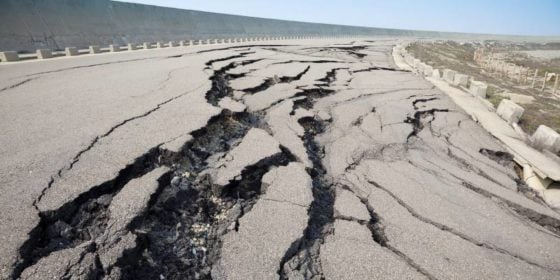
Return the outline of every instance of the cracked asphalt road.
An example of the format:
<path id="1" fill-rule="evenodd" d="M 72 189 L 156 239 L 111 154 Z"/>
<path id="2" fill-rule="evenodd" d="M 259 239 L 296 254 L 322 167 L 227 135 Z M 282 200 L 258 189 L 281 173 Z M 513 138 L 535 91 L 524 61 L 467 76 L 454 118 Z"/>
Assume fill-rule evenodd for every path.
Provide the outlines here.
<path id="1" fill-rule="evenodd" d="M 511 163 L 488 155 L 505 149 L 446 96 L 420 77 L 395 68 L 391 54 L 395 39 L 372 41 L 290 41 L 276 44 L 212 46 L 141 51 L 2 65 L 0 69 L 1 142 L 0 183 L 0 279 L 560 279 L 560 215 L 524 192 Z"/>

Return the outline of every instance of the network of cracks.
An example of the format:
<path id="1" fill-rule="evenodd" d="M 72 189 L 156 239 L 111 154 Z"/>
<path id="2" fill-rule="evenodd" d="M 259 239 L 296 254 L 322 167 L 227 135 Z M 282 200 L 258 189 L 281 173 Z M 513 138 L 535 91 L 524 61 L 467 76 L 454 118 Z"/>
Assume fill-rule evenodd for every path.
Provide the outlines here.
<path id="1" fill-rule="evenodd" d="M 239 230 L 240 220 L 249 213 L 266 191 L 261 182 L 267 172 L 303 160 L 287 147 L 280 145 L 279 151 L 243 168 L 239 175 L 224 185 L 216 184 L 207 172 L 214 161 L 238 147 L 251 129 L 259 129 L 272 134 L 266 117 L 269 110 L 281 102 L 289 99 L 293 100 L 292 117 L 298 109 L 313 112 L 315 104 L 322 99 L 336 94 L 344 87 L 348 88 L 353 76 L 359 73 L 373 75 L 379 71 L 400 72 L 395 68 L 372 66 L 350 71 L 349 64 L 359 61 L 367 56 L 368 46 L 349 45 L 315 49 L 320 54 L 326 52 L 348 55 L 346 63 L 330 58 L 273 62 L 288 65 L 294 63 L 306 65 L 301 72 L 293 76 L 274 75 L 263 79 L 262 84 L 241 90 L 246 95 L 257 95 L 278 84 L 289 84 L 303 80 L 315 65 L 330 65 L 321 78 L 310 81 L 310 85 L 296 87 L 296 92 L 290 96 L 279 100 L 264 109 L 235 111 L 224 109 L 209 120 L 205 126 L 191 133 L 192 138 L 176 153 L 159 146 L 151 149 L 121 170 L 115 178 L 93 188 L 54 211 L 40 213 L 40 222 L 20 250 L 20 259 L 12 278 L 19 278 L 24 271 L 40 263 L 45 257 L 64 251 L 75 250 L 76 258 L 68 266 L 62 279 L 213 279 L 213 267 L 220 260 L 224 234 Z M 334 177 L 325 165 L 326 150 L 323 142 L 317 140 L 332 128 L 333 120 L 314 113 L 300 117 L 297 121 L 304 132 L 300 137 L 310 165 L 305 169 L 312 181 L 311 188 L 313 199 L 307 210 L 308 215 L 307 224 L 300 237 L 293 241 L 278 262 L 275 273 L 279 279 L 326 279 L 321 256 L 321 247 L 327 237 L 335 233 L 334 223 L 338 220 L 354 222 L 367 228 L 374 243 L 388 250 L 418 273 L 430 279 L 438 278 L 391 244 L 385 232 L 383 220 L 367 197 Z M 238 54 L 208 61 L 206 65 L 212 72 L 210 79 L 212 86 L 205 96 L 208 103 L 218 108 L 221 100 L 234 97 L 234 90 L 229 84 L 234 80 L 243 78 L 251 72 L 232 71 L 239 68 L 262 62 L 267 59 L 251 57 L 258 48 L 281 52 L 283 46 L 247 46 L 222 49 L 216 51 L 236 50 Z M 112 230 L 111 206 L 116 196 L 132 182 L 157 171 L 164 170 L 157 177 L 157 186 L 141 212 L 121 226 L 119 231 Z M 403 118 L 402 123 L 412 128 L 403 143 L 404 150 L 411 149 L 422 141 L 420 134 L 428 130 L 437 137 L 439 133 L 432 129 L 432 122 L 450 112 L 450 108 L 426 107 L 422 104 L 437 102 L 438 97 L 411 95 L 408 101 L 414 110 Z M 463 182 L 464 187 L 494 201 L 516 213 L 523 219 L 546 229 L 555 235 L 560 233 L 560 221 L 500 197 L 468 182 Z M 350 191 L 367 210 L 369 218 L 365 219 L 340 215 L 335 209 L 337 190 Z M 472 243 L 478 242 L 468 236 L 422 216 L 390 190 L 373 180 L 368 180 L 368 184 L 387 193 L 419 220 L 454 234 Z M 513 158 L 508 153 L 482 148 L 479 153 L 504 166 L 511 167 Z M 100 252 L 109 252 L 127 238 L 135 240 L 107 266 L 100 256 Z M 449 158 L 465 168 L 484 177 L 484 170 L 477 170 L 450 152 Z M 363 115 L 349 125 L 359 128 L 366 120 Z M 360 159 L 348 164 L 345 171 L 350 172 L 360 164 Z M 521 259 L 521 257 L 495 247 L 477 244 Z M 534 196 L 519 180 L 519 190 Z M 342 72 L 350 74 L 344 82 L 337 75 Z M 215 63 L 225 63 L 225 67 L 215 68 Z M 377 108 L 372 108 L 369 113 L 375 113 Z"/>

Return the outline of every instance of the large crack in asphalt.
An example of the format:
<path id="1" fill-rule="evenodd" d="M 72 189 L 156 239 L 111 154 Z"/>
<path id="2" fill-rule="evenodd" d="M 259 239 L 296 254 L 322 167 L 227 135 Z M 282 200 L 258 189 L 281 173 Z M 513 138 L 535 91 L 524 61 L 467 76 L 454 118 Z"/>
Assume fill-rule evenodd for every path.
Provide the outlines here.
<path id="1" fill-rule="evenodd" d="M 371 67 L 352 71 L 354 73 L 369 72 L 382 70 L 383 71 L 402 72 L 411 72 L 410 70 L 406 70 L 388 67 L 384 67 L 376 66 L 375 67 Z"/>
<path id="2" fill-rule="evenodd" d="M 220 51 L 236 49 L 243 48 L 256 48 L 260 47 L 264 48 L 269 47 L 283 47 L 288 46 L 290 45 L 272 44 L 268 45 L 264 44 L 250 44 L 248 45 L 241 45 L 228 47 L 222 48 L 217 48 L 205 50 L 202 50 L 197 52 L 198 54 L 205 53 Z"/>
<path id="3" fill-rule="evenodd" d="M 321 49 L 318 51 L 338 50 L 343 51 L 354 57 L 358 59 L 362 59 L 368 55 L 357 51 L 363 50 L 367 50 L 368 46 L 362 45 L 357 45 L 355 46 L 347 46 L 349 47 L 343 46 L 330 46 L 327 48 L 321 48 L 323 47 L 318 48 L 319 49 Z M 307 49 L 317 49 L 317 48 L 318 47 L 313 47 L 309 48 L 304 48 Z"/>
<path id="4" fill-rule="evenodd" d="M 204 160 L 214 153 L 227 150 L 233 144 L 244 136 L 249 128 L 263 126 L 259 116 L 245 112 L 235 113 L 225 110 L 222 113 L 210 119 L 205 127 L 191 133 L 194 139 L 186 143 L 179 153 L 175 154 L 157 147 L 150 149 L 147 153 L 135 160 L 132 164 L 121 170 L 116 178 L 93 188 L 79 196 L 74 200 L 54 211 L 40 212 L 41 219 L 39 225 L 31 232 L 28 240 L 20 249 L 22 261 L 15 270 L 16 277 L 26 268 L 34 264 L 40 259 L 53 252 L 73 247 L 100 236 L 105 230 L 109 216 L 108 209 L 114 196 L 129 182 L 133 179 L 141 177 L 159 166 L 169 166 L 176 171 L 180 162 L 183 169 L 192 171 L 204 166 Z"/>
<path id="5" fill-rule="evenodd" d="M 242 172 L 241 179 L 231 182 L 227 185 L 218 189 L 205 177 L 196 176 L 207 166 L 203 164 L 192 170 L 189 160 L 178 166 L 174 178 L 181 178 L 172 182 L 158 195 L 153 204 L 149 206 L 147 214 L 131 223 L 130 230 L 138 235 L 138 246 L 126 252 L 117 264 L 121 271 L 121 279 L 156 279 L 164 275 L 166 279 L 211 279 L 211 267 L 220 256 L 221 237 L 229 231 L 238 229 L 238 220 L 251 209 L 261 194 L 261 178 L 273 167 L 286 165 L 295 159 L 286 149 L 282 148 L 282 152 L 245 168 Z M 213 154 L 220 150 L 212 150 L 205 153 Z M 184 169 L 190 176 L 181 176 Z"/>
<path id="6" fill-rule="evenodd" d="M 217 107 L 219 102 L 224 97 L 233 95 L 233 89 L 228 85 L 229 80 L 242 77 L 246 74 L 229 74 L 228 71 L 240 66 L 248 65 L 263 60 L 261 59 L 252 59 L 239 62 L 232 62 L 225 66 L 217 70 L 215 70 L 213 75 L 209 78 L 212 82 L 212 86 L 211 90 L 207 92 L 206 96 L 207 102 Z"/>
<path id="7" fill-rule="evenodd" d="M 312 164 L 307 170 L 312 179 L 312 185 L 313 201 L 308 211 L 309 218 L 308 223 L 302 237 L 295 241 L 286 251 L 280 263 L 278 272 L 280 279 L 324 279 L 320 256 L 320 247 L 327 235 L 331 234 L 333 230 L 334 214 L 335 188 L 322 162 L 325 153 L 324 148 L 314 139 L 320 134 L 324 133 L 327 127 L 328 122 L 312 117 L 303 117 L 297 121 L 304 129 L 304 134 L 302 138 L 308 157 Z M 305 97 L 294 102 L 293 114 L 298 107 L 309 109 L 313 108 L 315 100 L 336 93 L 333 90 L 321 87 L 312 89 L 305 89 L 294 97 Z M 327 72 L 326 76 L 318 81 L 323 81 L 327 87 L 336 80 L 336 68 Z"/>
<path id="8" fill-rule="evenodd" d="M 280 279 L 292 279 L 296 275 L 300 275 L 307 279 L 323 279 L 323 274 L 319 256 L 320 244 L 322 244 L 326 235 L 332 233 L 334 217 L 334 206 L 335 194 L 333 185 L 331 181 L 327 176 L 327 172 L 322 163 L 322 159 L 324 156 L 324 150 L 314 139 L 316 135 L 324 132 L 326 127 L 324 122 L 311 117 L 306 117 L 299 120 L 305 132 L 303 138 L 307 153 L 313 167 L 307 170 L 312 179 L 312 191 L 314 199 L 309 210 L 309 222 L 304 232 L 304 236 L 295 242 L 286 252 L 281 261 L 279 271 Z"/>
<path id="9" fill-rule="evenodd" d="M 21 81 L 11 85 L 5 87 L 1 89 L 0 88 L 0 93 L 5 91 L 8 90 L 16 88 L 34 80 L 38 78 L 28 78 Z"/>
<path id="10" fill-rule="evenodd" d="M 414 113 L 413 117 L 408 116 L 403 122 L 412 124 L 413 130 L 407 137 L 407 142 L 412 137 L 417 135 L 420 131 L 422 131 L 427 123 L 429 126 L 435 118 L 436 112 L 449 112 L 449 109 L 440 109 L 434 108 L 429 110 L 417 111 Z"/>
<path id="11" fill-rule="evenodd" d="M 346 220 L 356 222 L 367 227 L 371 234 L 372 240 L 380 246 L 386 248 L 419 273 L 423 275 L 428 279 L 433 280 L 438 279 L 428 271 L 422 267 L 404 253 L 389 243 L 389 240 L 385 233 L 385 228 L 379 215 L 375 211 L 368 200 L 368 198 L 358 194 L 351 188 L 346 185 L 339 185 L 339 187 L 352 193 L 358 198 L 369 214 L 370 218 L 368 221 L 361 220 L 354 218 L 343 217 L 337 216 L 337 219 Z M 373 183 L 368 181 L 371 185 Z"/>
<path id="12" fill-rule="evenodd" d="M 73 247 L 77 245 L 96 238 L 103 233 L 107 225 L 108 215 L 107 211 L 112 199 L 128 182 L 149 172 L 159 165 L 160 148 L 151 149 L 128 166 L 121 170 L 116 178 L 93 188 L 82 194 L 72 201 L 65 204 L 56 210 L 39 212 L 40 222 L 29 234 L 29 238 L 20 248 L 21 261 L 17 264 L 13 272 L 14 278 L 18 278 L 25 268 L 29 267 L 36 263 L 42 258 L 54 252 Z"/>
<path id="13" fill-rule="evenodd" d="M 288 60 L 286 61 L 277 62 L 270 64 L 273 65 L 289 64 L 296 63 L 315 64 L 337 63 L 344 63 L 343 61 L 329 60 Z"/>
<path id="14" fill-rule="evenodd" d="M 276 84 L 285 83 L 291 83 L 291 82 L 300 80 L 310 69 L 310 66 L 307 66 L 303 71 L 294 76 L 287 76 L 277 77 L 277 76 L 270 78 L 265 79 L 261 84 L 251 88 L 243 89 L 242 91 L 246 93 L 253 94 L 263 91 L 267 89 Z"/>

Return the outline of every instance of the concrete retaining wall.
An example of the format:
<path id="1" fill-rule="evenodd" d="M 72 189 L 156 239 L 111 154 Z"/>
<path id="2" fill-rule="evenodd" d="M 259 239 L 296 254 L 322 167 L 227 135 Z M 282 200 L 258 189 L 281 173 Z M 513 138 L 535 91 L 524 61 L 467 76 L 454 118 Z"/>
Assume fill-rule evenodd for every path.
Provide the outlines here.
<path id="1" fill-rule="evenodd" d="M 402 36 L 439 36 L 438 32 L 409 31 L 403 30 L 357 27 L 276 20 L 185 10 L 103 0 L 2 0 L 0 11 L 0 50 L 26 52 L 33 52 L 37 49 L 44 48 L 62 50 L 66 47 L 86 48 L 90 45 L 126 45 L 130 43 L 155 42 L 160 41 L 201 40 L 218 38 L 280 36 L 313 36 L 358 35 L 362 36 L 377 35 Z"/>

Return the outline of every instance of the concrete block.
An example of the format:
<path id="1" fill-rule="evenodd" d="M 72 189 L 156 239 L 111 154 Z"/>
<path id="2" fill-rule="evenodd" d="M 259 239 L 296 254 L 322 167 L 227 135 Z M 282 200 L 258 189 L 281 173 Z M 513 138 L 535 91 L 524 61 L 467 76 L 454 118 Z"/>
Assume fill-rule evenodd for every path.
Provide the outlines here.
<path id="1" fill-rule="evenodd" d="M 174 41 L 169 41 L 168 46 L 169 47 L 175 47 L 176 45 Z"/>
<path id="2" fill-rule="evenodd" d="M 466 87 L 468 84 L 469 77 L 468 75 L 456 73 L 454 77 L 453 85 L 454 84 L 456 86 L 461 86 Z"/>
<path id="3" fill-rule="evenodd" d="M 164 48 L 165 46 L 166 45 L 162 42 L 157 42 L 156 44 L 156 48 Z"/>
<path id="4" fill-rule="evenodd" d="M 127 49 L 130 51 L 137 50 L 137 46 L 138 45 L 134 44 L 129 43 L 128 45 L 127 43 Z"/>
<path id="5" fill-rule="evenodd" d="M 419 59 L 413 59 L 413 68 L 418 69 L 421 62 Z"/>
<path id="6" fill-rule="evenodd" d="M 101 52 L 101 50 L 99 46 L 93 45 L 95 46 L 89 46 L 89 53 L 92 54 L 96 54 Z"/>
<path id="7" fill-rule="evenodd" d="M 433 67 L 429 65 L 425 65 L 424 70 L 423 68 L 423 72 L 424 76 L 428 76 L 426 77 L 432 76 L 434 71 Z"/>
<path id="8" fill-rule="evenodd" d="M 143 49 L 150 49 L 152 48 L 152 44 L 148 42 L 144 42 L 143 45 Z"/>
<path id="9" fill-rule="evenodd" d="M 409 54 L 408 53 L 405 57 L 405 59 L 406 63 L 410 65 L 411 66 L 415 65 L 414 64 L 414 57 L 413 57 Z"/>
<path id="10" fill-rule="evenodd" d="M 475 96 L 480 96 L 478 97 L 486 98 L 487 87 L 488 87 L 485 83 L 477 81 L 472 81 L 470 85 L 469 92 Z"/>
<path id="11" fill-rule="evenodd" d="M 556 153 L 560 152 L 560 134 L 554 130 L 544 125 L 540 125 L 532 136 L 531 135 L 531 140 L 534 147 L 540 150 L 547 150 Z"/>
<path id="12" fill-rule="evenodd" d="M 197 45 L 202 45 L 203 43 L 203 41 L 201 40 L 196 41 L 198 42 Z"/>
<path id="13" fill-rule="evenodd" d="M 454 82 L 454 78 L 456 74 L 456 72 L 452 70 L 448 69 L 444 69 L 443 72 L 443 79 L 447 82 L 453 84 Z"/>
<path id="14" fill-rule="evenodd" d="M 510 124 L 517 123 L 518 123 L 524 112 L 524 110 L 522 107 L 510 100 L 506 99 L 502 100 L 498 107 L 496 112 L 499 116 Z"/>
<path id="15" fill-rule="evenodd" d="M 189 40 L 188 42 L 190 46 L 193 46 L 194 45 L 194 41 L 193 40 Z"/>
<path id="16" fill-rule="evenodd" d="M 19 59 L 18 53 L 14 51 L 2 51 L 4 52 L 0 52 L 0 61 L 5 62 L 18 61 Z"/>
<path id="17" fill-rule="evenodd" d="M 119 52 L 121 51 L 121 47 L 118 45 L 113 45 L 113 44 L 109 46 L 110 52 Z"/>
<path id="18" fill-rule="evenodd" d="M 428 66 L 428 65 L 424 63 L 420 63 L 419 66 L 418 70 L 420 74 L 422 74 L 426 71 L 425 70 Z"/>
<path id="19" fill-rule="evenodd" d="M 68 56 L 77 56 L 78 54 L 78 49 L 75 47 L 66 47 L 65 50 L 65 55 Z"/>
<path id="20" fill-rule="evenodd" d="M 440 71 L 438 69 L 434 69 L 433 72 L 432 77 L 438 79 L 442 78 L 441 77 Z"/>
<path id="21" fill-rule="evenodd" d="M 45 59 L 52 58 L 53 56 L 52 51 L 49 49 L 38 49 L 37 52 L 37 58 L 40 59 Z"/>

